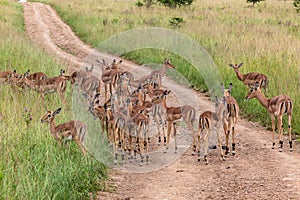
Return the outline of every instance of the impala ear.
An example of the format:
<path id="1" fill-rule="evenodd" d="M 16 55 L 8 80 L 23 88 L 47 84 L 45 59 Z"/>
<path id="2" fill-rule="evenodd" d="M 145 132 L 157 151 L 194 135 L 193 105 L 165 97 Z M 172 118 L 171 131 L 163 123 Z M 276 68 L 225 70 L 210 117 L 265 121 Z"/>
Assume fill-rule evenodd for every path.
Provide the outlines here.
<path id="1" fill-rule="evenodd" d="M 224 89 L 224 85 L 225 84 L 221 83 L 221 88 L 224 93 L 225 87 Z"/>
<path id="2" fill-rule="evenodd" d="M 240 63 L 238 66 L 239 69 L 242 65 L 243 67 L 243 63 Z"/>
<path id="3" fill-rule="evenodd" d="M 225 105 L 226 102 L 226 97 L 224 95 L 222 100 Z"/>
<path id="4" fill-rule="evenodd" d="M 54 116 L 60 113 L 61 109 L 62 108 L 58 108 L 57 110 L 53 112 L 52 116 Z"/>
<path id="5" fill-rule="evenodd" d="M 218 102 L 219 101 L 217 96 L 215 96 L 215 101 Z"/>
<path id="6" fill-rule="evenodd" d="M 231 91 L 233 84 L 231 82 L 229 85 L 229 90 Z"/>
<path id="7" fill-rule="evenodd" d="M 254 85 L 256 89 L 259 88 L 259 83 L 256 81 Z"/>
<path id="8" fill-rule="evenodd" d="M 171 90 L 165 90 L 163 94 L 166 95 L 170 94 L 171 92 Z"/>
<path id="9" fill-rule="evenodd" d="M 235 66 L 233 64 L 229 64 L 229 66 L 233 68 Z"/>

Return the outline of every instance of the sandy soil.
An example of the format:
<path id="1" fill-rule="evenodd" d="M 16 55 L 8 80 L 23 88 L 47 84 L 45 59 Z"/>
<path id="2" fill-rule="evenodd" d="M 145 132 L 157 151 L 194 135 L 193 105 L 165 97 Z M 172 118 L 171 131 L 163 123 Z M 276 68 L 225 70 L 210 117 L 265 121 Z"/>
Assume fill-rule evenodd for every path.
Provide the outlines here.
<path id="1" fill-rule="evenodd" d="M 237 147 L 236 156 L 228 156 L 226 161 L 219 161 L 219 149 L 211 150 L 209 157 L 210 164 L 205 165 L 203 161 L 198 164 L 197 157 L 191 155 L 191 148 L 183 148 L 182 152 L 177 156 L 171 151 L 163 155 L 167 157 L 174 158 L 172 162 L 158 170 L 140 173 L 133 173 L 115 169 L 111 170 L 109 179 L 107 182 L 108 191 L 103 192 L 99 190 L 98 199 L 300 199 L 300 144 L 295 142 L 293 154 L 289 152 L 288 147 L 287 137 L 284 138 L 284 150 L 281 154 L 277 149 L 271 150 L 271 132 L 255 123 L 250 122 L 244 119 L 239 119 L 237 127 L 237 134 L 236 139 Z M 42 47 L 59 58 L 66 61 L 69 65 L 69 70 L 75 70 L 74 67 L 81 67 L 83 62 L 90 64 L 94 62 L 96 58 L 101 58 L 112 60 L 115 56 L 104 54 L 93 49 L 78 39 L 67 25 L 62 22 L 55 12 L 50 6 L 39 3 L 23 3 L 24 9 L 26 32 L 33 42 Z M 180 91 L 190 93 L 196 96 L 199 112 L 212 108 L 212 104 L 207 99 L 204 95 L 196 92 L 191 89 L 177 85 L 171 80 L 165 77 L 164 84 L 168 88 L 174 86 Z M 137 65 L 128 61 L 122 65 L 127 69 L 136 69 Z M 151 70 L 144 67 L 139 67 L 139 73 L 147 73 Z M 180 127 L 179 131 L 182 135 L 186 131 L 184 127 Z"/>

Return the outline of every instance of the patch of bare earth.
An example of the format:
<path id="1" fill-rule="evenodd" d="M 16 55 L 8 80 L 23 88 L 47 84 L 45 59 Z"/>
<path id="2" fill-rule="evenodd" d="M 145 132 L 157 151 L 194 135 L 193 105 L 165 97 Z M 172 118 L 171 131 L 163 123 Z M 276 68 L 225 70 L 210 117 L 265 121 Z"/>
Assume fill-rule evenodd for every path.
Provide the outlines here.
<path id="1" fill-rule="evenodd" d="M 271 132 L 263 128 L 256 124 L 240 118 L 238 122 L 236 139 L 237 147 L 236 156 L 228 156 L 226 161 L 219 161 L 219 149 L 211 151 L 209 157 L 209 164 L 205 165 L 203 161 L 198 164 L 197 157 L 191 155 L 191 148 L 184 152 L 181 157 L 171 164 L 161 169 L 145 173 L 128 173 L 117 170 L 111 170 L 110 174 L 110 178 L 107 182 L 109 192 L 99 192 L 98 199 L 300 199 L 300 154 L 299 144 L 295 144 L 293 153 L 289 152 L 287 138 L 285 137 L 284 151 L 280 154 L 277 149 L 271 150 Z M 27 35 L 38 45 L 43 47 L 50 52 L 69 63 L 70 66 L 81 66 L 84 59 L 95 51 L 77 38 L 69 27 L 60 20 L 56 13 L 50 6 L 39 3 L 24 3 L 24 10 L 26 30 Z M 211 103 L 201 94 L 196 92 L 191 89 L 176 85 L 180 89 L 185 90 L 196 95 L 198 99 L 199 113 L 202 113 L 206 109 L 212 108 Z M 106 54 L 96 51 L 95 55 L 89 58 L 88 62 L 93 62 L 92 60 L 98 58 L 112 59 L 116 56 Z M 126 61 L 123 66 L 127 69 L 132 69 L 137 68 L 137 65 Z M 175 85 L 177 84 L 165 77 L 163 85 Z M 144 67 L 140 67 L 140 71 L 147 73 L 151 70 Z M 171 156 L 174 154 L 171 150 L 166 155 Z"/>

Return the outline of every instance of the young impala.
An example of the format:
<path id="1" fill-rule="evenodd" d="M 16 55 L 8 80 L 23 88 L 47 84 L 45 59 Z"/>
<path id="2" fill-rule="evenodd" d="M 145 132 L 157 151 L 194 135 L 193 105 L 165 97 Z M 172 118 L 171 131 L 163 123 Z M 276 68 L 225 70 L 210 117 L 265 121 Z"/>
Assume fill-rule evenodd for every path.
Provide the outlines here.
<path id="1" fill-rule="evenodd" d="M 289 139 L 290 151 L 293 151 L 292 145 L 291 130 L 291 122 L 292 118 L 293 104 L 291 98 L 286 95 L 282 94 L 278 96 L 273 97 L 269 99 L 265 97 L 261 91 L 258 82 L 254 85 L 250 86 L 249 91 L 246 97 L 246 99 L 257 98 L 258 100 L 261 104 L 263 106 L 267 109 L 270 114 L 272 122 L 272 149 L 274 149 L 275 143 L 275 117 L 279 118 L 278 119 L 279 141 L 280 146 L 279 149 L 280 153 L 282 151 L 283 143 L 282 137 L 283 131 L 283 126 L 282 119 L 283 115 L 287 115 L 288 117 L 288 129 Z"/>
<path id="2" fill-rule="evenodd" d="M 198 161 L 200 161 L 200 156 L 201 142 L 203 142 L 204 150 L 204 160 L 207 165 L 208 163 L 207 157 L 208 153 L 207 151 L 208 149 L 208 142 L 212 132 L 216 132 L 218 137 L 218 143 L 220 148 L 220 152 L 222 160 L 225 160 L 222 148 L 222 142 L 221 135 L 220 133 L 224 122 L 224 118 L 226 114 L 226 102 L 224 97 L 223 101 L 219 101 L 217 97 L 216 96 L 215 108 L 215 112 L 207 111 L 203 112 L 199 117 L 199 121 L 198 140 Z"/>
<path id="3" fill-rule="evenodd" d="M 226 138 L 226 149 L 225 154 L 228 154 L 229 152 L 229 137 L 231 132 L 232 142 L 232 155 L 235 155 L 235 130 L 236 125 L 238 118 L 239 110 L 239 106 L 235 98 L 231 96 L 232 84 L 231 82 L 228 89 L 225 89 L 223 84 L 221 84 L 221 88 L 223 92 L 223 97 L 225 98 L 227 110 L 225 111 L 227 112 L 224 119 L 224 124 L 223 126 Z"/>
<path id="4" fill-rule="evenodd" d="M 57 141 L 58 140 L 61 144 L 64 139 L 66 143 L 67 142 L 73 140 L 74 140 L 81 149 L 81 150 L 85 156 L 86 154 L 86 148 L 84 145 L 84 140 L 87 133 L 87 126 L 84 122 L 77 120 L 73 120 L 62 124 L 56 125 L 55 120 L 55 116 L 60 113 L 61 109 L 61 107 L 53 112 L 51 111 L 47 111 L 47 113 L 41 118 L 41 122 L 44 123 L 50 123 L 50 132 L 54 137 Z"/>

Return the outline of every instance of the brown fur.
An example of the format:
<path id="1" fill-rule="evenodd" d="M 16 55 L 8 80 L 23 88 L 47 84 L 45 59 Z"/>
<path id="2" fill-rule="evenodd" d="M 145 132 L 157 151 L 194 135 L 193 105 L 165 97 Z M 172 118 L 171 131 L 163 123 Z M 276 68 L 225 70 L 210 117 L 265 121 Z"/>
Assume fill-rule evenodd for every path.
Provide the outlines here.
<path id="1" fill-rule="evenodd" d="M 287 115 L 288 117 L 288 130 L 290 146 L 290 151 L 293 151 L 292 147 L 291 128 L 292 113 L 293 109 L 293 104 L 291 98 L 286 95 L 282 94 L 278 96 L 273 97 L 269 99 L 265 97 L 261 91 L 257 83 L 256 85 L 250 87 L 249 90 L 248 94 L 246 95 L 246 99 L 257 98 L 262 105 L 267 109 L 270 114 L 272 122 L 272 140 L 273 144 L 272 148 L 274 148 L 275 144 L 275 118 L 277 115 L 278 123 L 279 141 L 283 143 L 282 137 L 283 133 L 283 127 L 282 119 L 283 115 Z M 279 151 L 282 151 L 282 144 L 279 149 Z"/>
<path id="2" fill-rule="evenodd" d="M 242 63 L 238 64 L 229 64 L 229 66 L 233 68 L 239 80 L 243 82 L 246 86 L 252 85 L 257 82 L 259 83 L 260 88 L 264 88 L 265 91 L 267 91 L 268 83 L 268 79 L 266 75 L 256 72 L 252 72 L 245 74 L 241 74 L 239 70 L 239 68 L 244 64 Z"/>
<path id="3" fill-rule="evenodd" d="M 81 150 L 85 156 L 86 154 L 86 149 L 83 143 L 87 132 L 87 128 L 86 124 L 81 121 L 77 120 L 73 120 L 56 126 L 54 117 L 59 113 L 61 109 L 57 109 L 57 110 L 53 112 L 51 111 L 47 111 L 47 112 L 41 119 L 41 123 L 46 123 L 44 122 L 50 123 L 50 132 L 54 137 L 57 140 L 61 143 L 63 139 L 69 139 L 74 140 L 81 149 Z"/>

